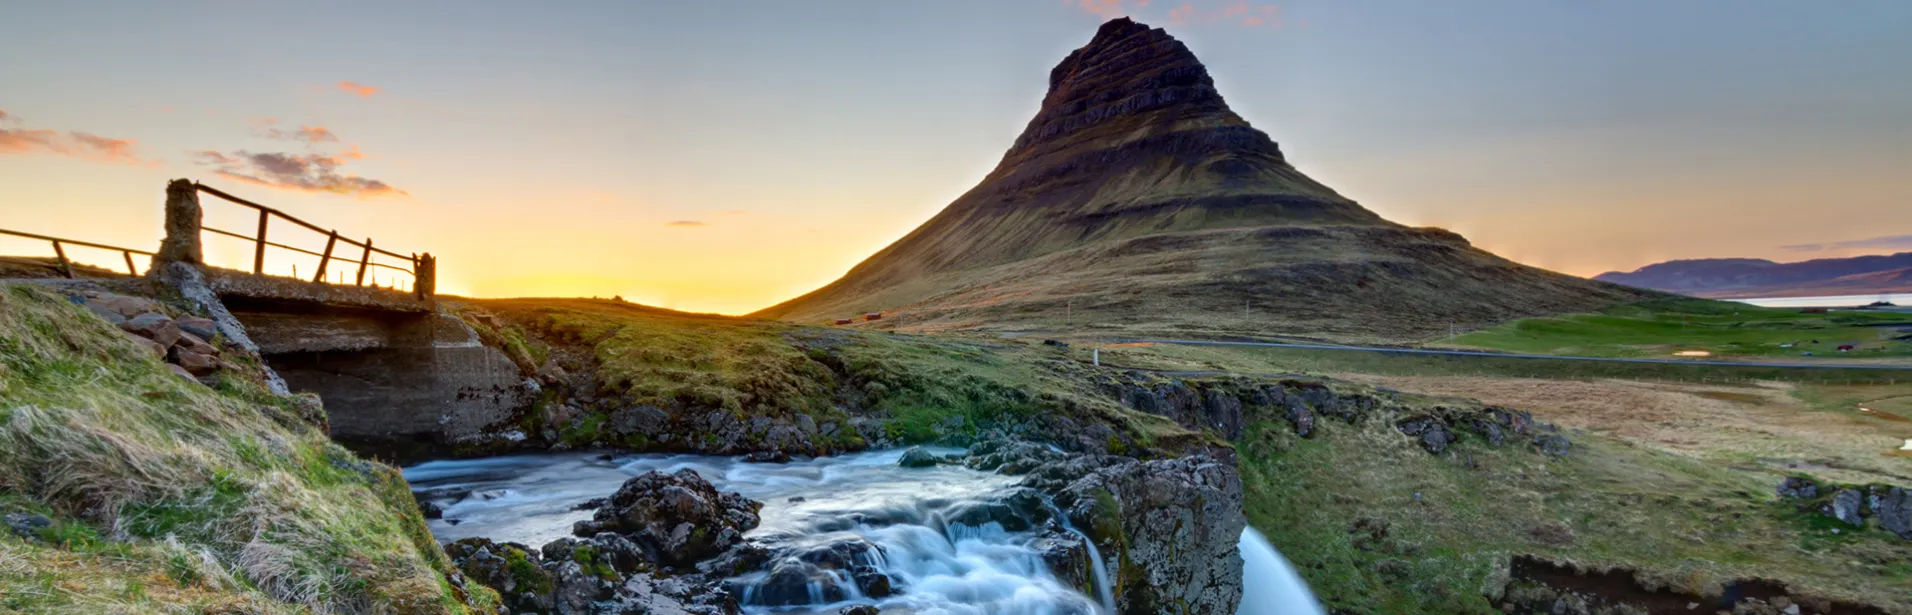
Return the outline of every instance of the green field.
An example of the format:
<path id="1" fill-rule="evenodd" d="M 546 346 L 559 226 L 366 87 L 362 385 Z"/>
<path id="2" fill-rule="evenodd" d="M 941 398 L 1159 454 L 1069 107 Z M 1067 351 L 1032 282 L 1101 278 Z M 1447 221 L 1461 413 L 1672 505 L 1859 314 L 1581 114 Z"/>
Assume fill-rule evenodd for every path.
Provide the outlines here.
<path id="1" fill-rule="evenodd" d="M 1912 336 L 1912 314 L 1850 310 L 1810 313 L 1794 308 L 1763 308 L 1738 303 L 1693 299 L 1656 301 L 1618 306 L 1594 313 L 1523 319 L 1468 333 L 1433 345 L 1527 353 L 1608 357 L 1675 358 L 1681 352 L 1706 352 L 1708 356 L 1805 361 L 1831 358 L 1844 360 L 1912 357 L 1912 340 L 1898 338 Z M 1838 352 L 1840 345 L 1854 345 L 1852 352 Z"/>

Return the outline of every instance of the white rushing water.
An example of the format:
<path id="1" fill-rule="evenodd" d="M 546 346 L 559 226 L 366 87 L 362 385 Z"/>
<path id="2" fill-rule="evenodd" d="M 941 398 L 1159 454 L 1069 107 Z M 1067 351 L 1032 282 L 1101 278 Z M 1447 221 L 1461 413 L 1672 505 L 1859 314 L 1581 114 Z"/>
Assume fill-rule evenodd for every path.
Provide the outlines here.
<path id="1" fill-rule="evenodd" d="M 996 521 L 973 525 L 952 521 L 985 504 L 1002 502 L 1021 479 L 958 467 L 904 468 L 897 466 L 902 451 L 883 451 L 776 464 L 753 464 L 726 457 L 646 455 L 606 458 L 586 453 L 546 454 L 430 462 L 404 469 L 406 477 L 423 498 L 442 506 L 445 518 L 430 520 L 430 530 L 443 542 L 476 536 L 537 547 L 570 534 L 571 525 L 593 513 L 573 509 L 587 499 L 609 497 L 626 479 L 651 470 L 671 472 L 690 467 L 718 488 L 763 502 L 762 524 L 746 536 L 795 563 L 803 554 L 835 549 L 889 576 L 898 593 L 884 598 L 866 598 L 848 573 L 826 570 L 796 591 L 765 582 L 766 571 L 734 578 L 731 585 L 748 613 L 824 614 L 850 604 L 872 604 L 889 612 L 961 615 L 1007 614 L 1094 615 L 1108 611 L 1114 599 L 1098 556 L 1088 596 L 1057 577 L 1041 557 L 1046 540 L 1038 527 L 1011 529 Z M 1251 528 L 1241 536 L 1246 582 L 1240 615 L 1308 615 L 1322 613 L 1310 592 L 1264 538 Z"/>
<path id="2" fill-rule="evenodd" d="M 1237 615 L 1325 615 L 1325 611 L 1306 584 L 1287 561 L 1260 532 L 1250 527 L 1244 530 L 1239 543 L 1244 563 L 1244 592 Z"/>

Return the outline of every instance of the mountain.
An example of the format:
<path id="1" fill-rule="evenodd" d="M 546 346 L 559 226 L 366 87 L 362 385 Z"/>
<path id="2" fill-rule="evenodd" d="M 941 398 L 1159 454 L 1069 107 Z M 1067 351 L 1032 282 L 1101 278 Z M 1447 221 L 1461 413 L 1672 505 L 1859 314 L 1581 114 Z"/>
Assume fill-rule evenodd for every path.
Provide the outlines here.
<path id="1" fill-rule="evenodd" d="M 1649 265 L 1630 272 L 1610 272 L 1601 274 L 1593 279 L 1637 287 L 1714 298 L 1855 295 L 1912 292 L 1912 251 L 1892 255 L 1818 259 L 1789 263 L 1778 263 L 1770 260 L 1733 258 L 1678 260 Z"/>
<path id="2" fill-rule="evenodd" d="M 1052 70 L 1042 107 L 989 175 L 922 226 L 864 261 L 833 284 L 756 313 L 760 317 L 814 322 L 881 310 L 889 313 L 876 326 L 916 329 L 1051 329 L 1071 325 L 1113 330 L 1227 334 L 1279 333 L 1350 339 L 1411 339 L 1528 315 L 1585 310 L 1646 296 L 1638 291 L 1522 266 L 1472 247 L 1461 236 L 1439 228 L 1411 228 L 1390 222 L 1296 170 L 1271 138 L 1231 111 L 1204 67 L 1186 46 L 1163 31 L 1122 18 L 1104 23 L 1087 45 L 1073 52 Z"/>

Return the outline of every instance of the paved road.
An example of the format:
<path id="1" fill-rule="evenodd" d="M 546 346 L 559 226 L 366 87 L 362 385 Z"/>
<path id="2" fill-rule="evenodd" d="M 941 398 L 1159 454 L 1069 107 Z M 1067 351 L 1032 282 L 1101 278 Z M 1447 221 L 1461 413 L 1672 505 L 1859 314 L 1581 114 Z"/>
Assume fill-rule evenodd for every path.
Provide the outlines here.
<path id="1" fill-rule="evenodd" d="M 1135 338 L 1101 340 L 1110 343 L 1148 343 L 1205 346 L 1238 346 L 1381 352 L 1385 353 L 1522 359 L 1535 359 L 1677 365 L 1699 365 L 1757 368 L 1851 369 L 1912 371 L 1912 365 L 1855 364 L 1847 363 L 1779 363 L 1728 361 L 1589 357 L 1579 356 L 1507 353 L 1472 351 L 1379 347 L 1302 343 Z"/>

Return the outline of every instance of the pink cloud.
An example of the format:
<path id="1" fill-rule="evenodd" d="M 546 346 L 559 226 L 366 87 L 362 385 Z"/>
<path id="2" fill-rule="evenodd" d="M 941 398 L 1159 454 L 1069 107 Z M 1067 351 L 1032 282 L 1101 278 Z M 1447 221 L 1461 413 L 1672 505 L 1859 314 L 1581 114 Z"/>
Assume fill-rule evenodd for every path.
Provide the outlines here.
<path id="1" fill-rule="evenodd" d="M 135 165 L 143 162 L 133 149 L 136 145 L 136 140 L 101 137 L 90 133 L 75 131 L 62 132 L 50 129 L 12 129 L 0 128 L 0 153 L 13 154 L 53 154 L 97 162 Z M 0 110 L 0 121 L 18 121 L 17 117 Z"/>
<path id="2" fill-rule="evenodd" d="M 1281 27 L 1279 7 L 1275 5 L 1253 4 L 1245 0 L 1231 0 L 1219 5 L 1204 3 L 1207 8 L 1200 6 L 1193 0 L 1185 0 L 1182 4 L 1170 10 L 1168 16 L 1171 25 L 1182 26 L 1217 24 L 1231 24 L 1248 28 Z"/>
<path id="3" fill-rule="evenodd" d="M 349 159 L 363 158 L 354 150 L 340 155 L 276 153 L 257 153 L 241 150 L 228 154 L 215 151 L 190 152 L 197 164 L 213 168 L 215 173 L 229 179 L 266 187 L 305 192 L 326 192 L 349 195 L 363 199 L 394 196 L 409 196 L 406 192 L 381 181 L 338 171 Z"/>
<path id="4" fill-rule="evenodd" d="M 379 92 L 380 88 L 351 81 L 341 81 L 337 85 L 342 90 L 360 97 L 369 97 Z"/>

